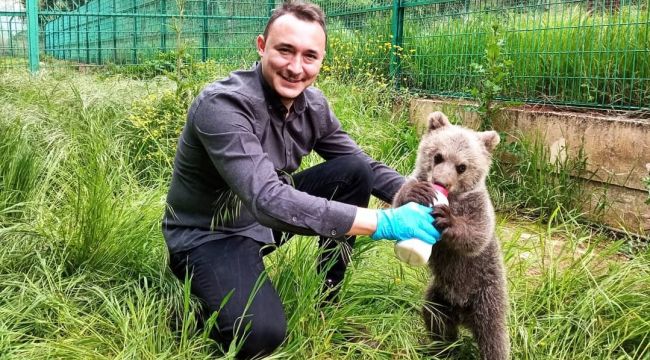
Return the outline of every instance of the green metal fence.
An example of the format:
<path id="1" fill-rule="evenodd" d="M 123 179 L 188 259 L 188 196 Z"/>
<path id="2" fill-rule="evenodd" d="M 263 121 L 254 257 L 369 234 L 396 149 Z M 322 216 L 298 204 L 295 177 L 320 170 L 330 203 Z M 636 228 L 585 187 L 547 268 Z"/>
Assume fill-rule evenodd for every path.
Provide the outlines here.
<path id="1" fill-rule="evenodd" d="M 504 60 L 512 61 L 509 84 L 501 91 L 501 98 L 520 101 L 629 109 L 647 109 L 650 103 L 650 0 L 324 0 L 317 1 L 328 14 L 329 50 L 323 72 L 347 76 L 379 76 L 420 93 L 463 97 L 483 79 L 471 65 L 484 63 L 491 27 L 498 25 Z M 26 10 L 19 1 L 0 0 L 14 5 L 0 8 L 0 68 L 32 66 L 37 69 L 39 56 L 42 66 L 52 66 L 61 60 L 90 64 L 140 64 L 163 53 L 181 49 L 197 60 L 210 60 L 238 65 L 255 61 L 254 38 L 261 31 L 271 11 L 281 1 L 183 0 L 91 0 L 86 3 L 46 0 L 36 9 L 36 0 L 28 0 Z M 30 23 L 35 30 L 28 31 Z"/>
<path id="2" fill-rule="evenodd" d="M 502 96 L 513 100 L 562 104 L 611 107 L 636 109 L 650 106 L 650 72 L 649 1 L 625 2 L 616 0 L 567 0 L 563 1 L 505 0 L 493 1 L 467 0 L 423 5 L 423 1 L 401 1 L 405 7 L 404 46 L 414 52 L 414 58 L 404 66 L 403 81 L 411 87 L 442 95 L 464 96 L 477 82 L 477 75 L 471 72 L 471 63 L 482 63 L 491 26 L 496 23 L 503 31 L 505 57 L 513 62 L 511 83 L 503 91 Z"/>
<path id="3" fill-rule="evenodd" d="M 28 34 L 34 32 L 28 32 L 28 25 L 27 12 L 25 8 L 25 4 L 18 1 L 4 0 L 0 0 L 0 68 L 15 66 L 27 67 L 27 60 L 29 56 Z M 33 65 L 36 69 L 37 64 Z"/>
<path id="4" fill-rule="evenodd" d="M 198 60 L 216 59 L 240 62 L 244 59 L 254 59 L 254 38 L 263 27 L 270 13 L 275 6 L 275 2 L 188 0 L 94 0 L 70 12 L 50 11 L 45 13 L 56 18 L 44 25 L 45 52 L 55 58 L 95 64 L 113 63 L 118 64 L 137 64 L 160 53 L 178 49 L 181 44 L 184 50 Z"/>

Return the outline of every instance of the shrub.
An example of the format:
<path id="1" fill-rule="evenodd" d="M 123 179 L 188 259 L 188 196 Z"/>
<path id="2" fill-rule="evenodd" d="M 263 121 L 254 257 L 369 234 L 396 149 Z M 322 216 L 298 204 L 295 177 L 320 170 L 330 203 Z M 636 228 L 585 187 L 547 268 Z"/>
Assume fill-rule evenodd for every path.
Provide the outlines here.
<path id="1" fill-rule="evenodd" d="M 178 98 L 176 91 L 166 91 L 160 95 L 153 94 L 133 103 L 131 112 L 126 123 L 127 132 L 130 138 L 127 140 L 134 167 L 146 177 L 157 177 L 161 175 L 168 174 L 171 170 L 177 142 L 185 120 L 188 103 Z"/>
<path id="2" fill-rule="evenodd" d="M 374 30 L 370 34 L 365 31 L 348 29 L 339 23 L 339 28 L 332 29 L 328 36 L 328 55 L 322 67 L 322 75 L 327 76 L 332 76 L 340 80 L 358 82 L 358 77 L 375 79 L 378 84 L 390 84 L 392 80 L 389 72 L 392 53 L 401 61 L 408 61 L 414 53 L 391 43 L 391 36 L 378 30 L 379 25 L 371 23 L 366 25 Z"/>

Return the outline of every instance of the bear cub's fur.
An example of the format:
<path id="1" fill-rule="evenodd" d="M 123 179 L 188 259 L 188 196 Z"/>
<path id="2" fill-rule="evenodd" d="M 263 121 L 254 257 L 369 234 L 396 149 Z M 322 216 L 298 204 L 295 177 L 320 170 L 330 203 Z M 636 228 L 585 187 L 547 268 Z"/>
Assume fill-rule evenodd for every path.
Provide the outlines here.
<path id="1" fill-rule="evenodd" d="M 426 292 L 426 304 L 422 312 L 426 327 L 433 339 L 441 341 L 455 341 L 458 336 L 458 326 L 463 325 L 469 328 L 478 344 L 482 359 L 498 360 L 509 358 L 509 342 L 506 320 L 508 306 L 505 274 L 501 250 L 495 235 L 495 214 L 485 183 L 491 162 L 491 153 L 499 142 L 499 135 L 494 131 L 477 132 L 460 126 L 452 125 L 442 112 L 434 112 L 428 116 L 428 130 L 421 140 L 418 150 L 415 169 L 411 177 L 396 194 L 393 204 L 396 207 L 412 201 L 427 205 L 431 204 L 435 195 L 431 183 L 439 183 L 448 189 L 449 206 L 437 206 L 434 210 L 436 226 L 441 232 L 441 239 L 433 248 L 428 264 L 433 276 Z"/>

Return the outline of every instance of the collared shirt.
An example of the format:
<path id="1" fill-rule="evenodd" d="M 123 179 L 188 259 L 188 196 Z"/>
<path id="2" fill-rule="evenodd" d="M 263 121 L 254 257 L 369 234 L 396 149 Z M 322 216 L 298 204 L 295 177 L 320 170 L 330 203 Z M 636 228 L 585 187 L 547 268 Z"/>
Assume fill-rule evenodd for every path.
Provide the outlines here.
<path id="1" fill-rule="evenodd" d="M 236 235 L 249 237 L 263 243 L 273 243 L 272 229 L 301 234 L 335 237 L 344 235 L 351 227 L 356 214 L 356 206 L 312 196 L 291 187 L 289 175 L 299 168 L 302 158 L 314 150 L 325 160 L 347 155 L 361 156 L 370 164 L 375 174 L 374 196 L 389 202 L 404 181 L 404 177 L 391 168 L 368 157 L 342 129 L 339 121 L 330 109 L 325 97 L 317 88 L 309 87 L 295 99 L 289 115 L 277 94 L 265 81 L 259 64 L 251 70 L 234 72 L 226 79 L 212 83 L 202 90 L 189 109 L 187 120 L 179 140 L 163 224 L 163 234 L 171 253 L 187 250 L 209 241 L 221 239 Z"/>

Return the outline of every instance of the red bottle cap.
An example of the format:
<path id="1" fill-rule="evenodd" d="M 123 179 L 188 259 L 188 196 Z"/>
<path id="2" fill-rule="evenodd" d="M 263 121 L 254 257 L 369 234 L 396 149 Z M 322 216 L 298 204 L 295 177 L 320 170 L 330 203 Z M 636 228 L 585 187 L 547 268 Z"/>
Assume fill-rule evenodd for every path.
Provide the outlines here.
<path id="1" fill-rule="evenodd" d="M 446 197 L 448 197 L 448 190 L 443 186 L 436 183 L 434 183 L 434 189 L 438 191 L 444 195 Z"/>

